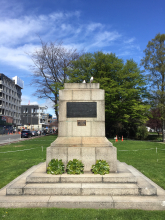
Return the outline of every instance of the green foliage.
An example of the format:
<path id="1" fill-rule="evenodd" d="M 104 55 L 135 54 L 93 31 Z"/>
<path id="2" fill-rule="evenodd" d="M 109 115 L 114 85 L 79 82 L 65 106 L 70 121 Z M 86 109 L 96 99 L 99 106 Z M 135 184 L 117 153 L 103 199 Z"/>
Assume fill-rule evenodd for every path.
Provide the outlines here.
<path id="1" fill-rule="evenodd" d="M 57 160 L 53 159 L 49 162 L 47 169 L 47 173 L 50 174 L 56 175 L 64 173 L 64 165 L 62 161 L 62 160 L 55 159 Z"/>
<path id="2" fill-rule="evenodd" d="M 110 170 L 109 165 L 105 160 L 97 160 L 95 165 L 92 165 L 92 171 L 94 174 L 98 174 L 103 175 L 108 174 Z"/>
<path id="3" fill-rule="evenodd" d="M 84 79 L 87 82 L 91 81 L 90 80 L 90 78 L 93 74 L 92 66 L 94 61 L 93 59 L 93 55 L 91 53 L 87 53 L 80 56 L 78 60 L 72 62 L 72 66 L 67 71 L 67 73 L 69 77 L 69 82 L 72 83 L 82 83 Z"/>
<path id="4" fill-rule="evenodd" d="M 69 82 L 77 82 L 81 83 L 85 79 L 87 83 L 93 75 L 95 83 L 100 83 L 100 88 L 105 90 L 105 114 L 106 130 L 107 136 L 120 135 L 124 135 L 128 137 L 135 136 L 136 130 L 139 125 L 146 122 L 148 113 L 149 106 L 145 101 L 148 96 L 145 83 L 145 79 L 141 73 L 140 69 L 136 63 L 132 60 L 127 60 L 125 64 L 124 64 L 123 60 L 118 58 L 115 54 L 105 54 L 101 52 L 98 52 L 93 54 L 91 53 L 85 54 L 75 61 L 73 61 L 72 66 L 68 71 L 69 78 Z"/>
<path id="5" fill-rule="evenodd" d="M 143 126 L 138 126 L 136 134 L 136 138 L 139 139 L 143 140 L 147 138 L 148 137 L 148 133 L 147 129 L 145 125 L 141 125 Z"/>
<path id="6" fill-rule="evenodd" d="M 152 96 L 152 103 L 157 109 L 158 107 L 161 117 L 162 125 L 162 129 L 164 129 L 163 127 L 163 123 L 165 119 L 165 34 L 160 34 L 160 33 L 155 36 L 155 38 L 148 42 L 146 49 L 144 51 L 145 55 L 141 61 L 141 65 L 144 66 L 145 70 L 147 70 L 148 74 L 147 75 L 149 84 L 151 87 L 150 91 Z"/>
<path id="7" fill-rule="evenodd" d="M 68 174 L 83 174 L 84 172 L 84 167 L 83 163 L 79 160 L 75 159 L 73 159 L 73 161 L 70 160 L 67 165 L 67 169 L 66 170 Z"/>

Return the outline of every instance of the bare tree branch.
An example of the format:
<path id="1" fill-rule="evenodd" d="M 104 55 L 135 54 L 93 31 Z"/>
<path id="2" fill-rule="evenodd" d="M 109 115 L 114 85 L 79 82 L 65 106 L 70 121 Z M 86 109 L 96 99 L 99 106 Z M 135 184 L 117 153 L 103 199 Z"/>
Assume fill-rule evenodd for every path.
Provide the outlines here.
<path id="1" fill-rule="evenodd" d="M 78 53 L 76 49 L 70 48 L 72 49 L 68 49 L 62 45 L 62 42 L 53 42 L 47 43 L 43 42 L 41 38 L 40 37 L 41 44 L 41 48 L 37 49 L 32 53 L 28 54 L 33 62 L 33 64 L 31 67 L 32 72 L 33 72 L 32 76 L 33 78 L 31 82 L 31 85 L 36 87 L 37 88 L 35 93 L 33 94 L 39 98 L 48 98 L 52 101 L 54 102 L 56 116 L 58 121 L 58 95 L 59 91 L 63 86 L 67 79 L 67 68 L 71 67 L 71 62 L 79 58 L 80 54 Z"/>

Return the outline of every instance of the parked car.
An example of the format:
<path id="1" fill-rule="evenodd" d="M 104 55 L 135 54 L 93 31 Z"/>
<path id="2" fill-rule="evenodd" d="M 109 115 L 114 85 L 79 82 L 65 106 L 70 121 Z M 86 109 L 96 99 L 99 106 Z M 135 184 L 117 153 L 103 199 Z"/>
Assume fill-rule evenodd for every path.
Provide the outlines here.
<path id="1" fill-rule="evenodd" d="M 38 136 L 38 132 L 36 131 L 32 131 L 32 136 Z"/>
<path id="2" fill-rule="evenodd" d="M 46 130 L 46 134 L 49 134 L 49 130 L 47 128 Z"/>
<path id="3" fill-rule="evenodd" d="M 43 132 L 39 130 L 37 131 L 38 135 L 41 135 L 42 133 Z"/>
<path id="4" fill-rule="evenodd" d="M 21 133 L 21 138 L 23 138 L 28 137 L 26 138 L 32 137 L 32 132 L 29 130 L 22 130 Z"/>
<path id="5" fill-rule="evenodd" d="M 43 131 L 43 135 L 49 134 L 49 130 L 48 129 L 44 129 Z"/>

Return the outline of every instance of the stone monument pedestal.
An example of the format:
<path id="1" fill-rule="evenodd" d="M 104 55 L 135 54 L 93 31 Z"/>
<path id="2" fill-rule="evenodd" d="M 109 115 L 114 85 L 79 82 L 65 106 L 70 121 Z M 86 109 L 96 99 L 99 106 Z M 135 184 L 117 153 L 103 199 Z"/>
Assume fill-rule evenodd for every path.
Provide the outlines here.
<path id="1" fill-rule="evenodd" d="M 112 145 L 113 144 L 106 139 L 108 138 L 102 137 L 58 137 L 51 145 L 51 146 L 47 148 L 47 167 L 50 160 L 54 158 L 57 159 L 62 159 L 63 162 L 65 166 L 65 168 L 69 160 L 77 159 L 81 160 L 84 165 L 84 171 L 90 171 L 92 166 L 96 163 L 96 160 L 106 160 L 106 161 L 110 166 L 110 172 L 116 172 L 117 170 L 117 157 L 116 148 Z"/>
<path id="2" fill-rule="evenodd" d="M 108 140 L 105 136 L 105 109 L 104 94 L 104 90 L 99 89 L 99 83 L 66 83 L 64 86 L 64 90 L 60 90 L 59 95 L 59 127 L 58 138 L 47 149 L 46 168 L 49 162 L 53 159 L 62 159 L 65 167 L 70 160 L 77 159 L 81 160 L 84 165 L 84 171 L 91 171 L 91 167 L 96 163 L 96 160 L 105 160 L 110 166 L 110 172 L 117 172 L 117 155 L 116 148 Z"/>

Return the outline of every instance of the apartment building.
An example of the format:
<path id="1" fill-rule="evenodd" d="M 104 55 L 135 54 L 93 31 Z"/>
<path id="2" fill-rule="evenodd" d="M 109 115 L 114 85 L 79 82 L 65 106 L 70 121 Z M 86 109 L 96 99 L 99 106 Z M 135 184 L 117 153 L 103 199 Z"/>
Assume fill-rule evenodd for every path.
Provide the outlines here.
<path id="1" fill-rule="evenodd" d="M 15 126 L 20 125 L 21 117 L 21 96 L 22 94 L 21 89 L 23 89 L 24 85 L 24 81 L 23 81 L 17 76 L 16 76 L 11 79 L 4 75 L 5 74 L 0 73 L 0 118 L 1 118 L 0 125 L 1 124 L 5 125 L 5 123 L 4 124 L 2 123 L 1 122 L 5 122 L 8 124 L 7 122 L 10 122 L 10 124 L 15 125 Z"/>
<path id="2" fill-rule="evenodd" d="M 41 130 L 47 125 L 47 121 L 45 117 L 45 111 L 47 108 L 46 106 L 32 105 L 21 105 L 21 127 L 19 128 L 27 128 L 37 130 Z"/>

